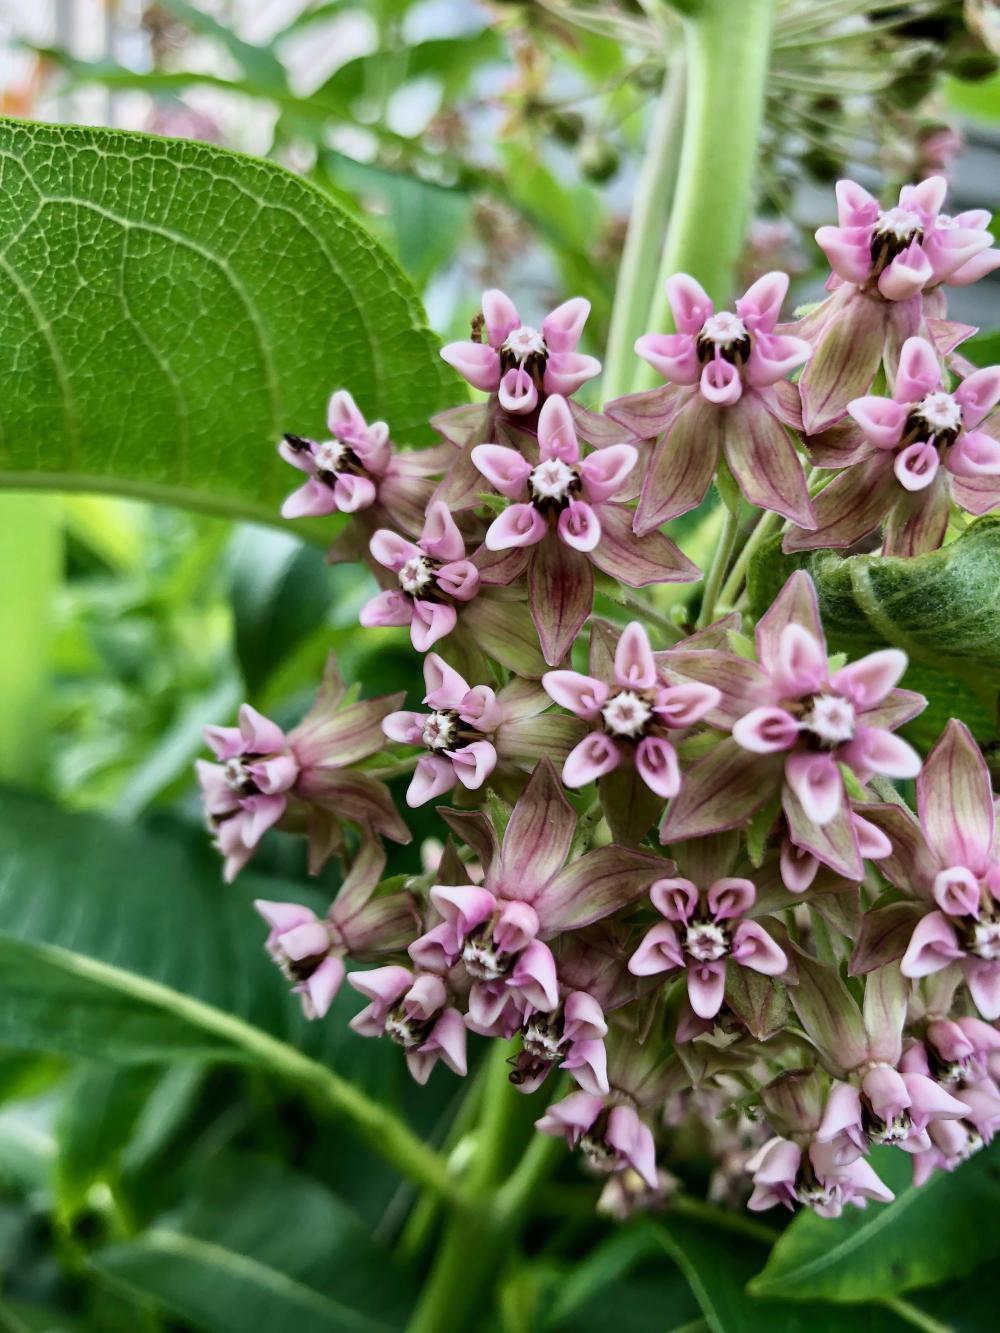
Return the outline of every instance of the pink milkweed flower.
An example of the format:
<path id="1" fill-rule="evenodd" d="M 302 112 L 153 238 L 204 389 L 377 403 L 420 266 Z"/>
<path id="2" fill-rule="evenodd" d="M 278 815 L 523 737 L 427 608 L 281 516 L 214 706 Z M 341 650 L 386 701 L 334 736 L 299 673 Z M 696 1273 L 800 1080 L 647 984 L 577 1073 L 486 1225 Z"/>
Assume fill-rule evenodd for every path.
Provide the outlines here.
<path id="1" fill-rule="evenodd" d="M 608 415 L 643 436 L 661 435 L 649 465 L 633 523 L 641 535 L 696 507 L 704 497 L 723 456 L 747 501 L 810 528 L 812 512 L 801 460 L 785 425 L 790 423 L 785 405 L 775 386 L 808 359 L 812 348 L 806 340 L 773 331 L 790 281 L 785 273 L 772 272 L 757 280 L 736 303 L 736 312 L 715 312 L 711 301 L 695 279 L 680 273 L 667 280 L 666 290 L 678 333 L 645 335 L 636 342 L 636 352 L 670 382 L 666 389 L 621 398 L 607 407 Z"/>
<path id="2" fill-rule="evenodd" d="M 320 918 L 310 908 L 296 903 L 255 900 L 254 907 L 270 927 L 265 948 L 286 978 L 294 983 L 292 992 L 300 996 L 303 1011 L 308 1020 L 325 1016 L 345 977 L 344 955 L 363 957 L 403 948 L 412 934 L 414 915 L 409 896 L 402 893 L 373 896 L 385 864 L 385 856 L 380 846 L 371 839 L 361 842 L 350 871 L 324 918 Z"/>
<path id="3" fill-rule="evenodd" d="M 651 1131 L 631 1104 L 606 1105 L 604 1096 L 578 1091 L 549 1106 L 544 1116 L 535 1123 L 540 1133 L 564 1138 L 571 1148 L 579 1148 L 593 1170 L 601 1174 L 613 1174 L 632 1168 L 652 1190 L 657 1187 L 657 1176 L 654 1139 Z"/>
<path id="4" fill-rule="evenodd" d="M 594 358 L 575 351 L 591 308 L 589 301 L 578 297 L 566 301 L 545 317 L 540 330 L 522 323 L 510 298 L 496 288 L 483 292 L 481 316 L 473 323 L 474 340 L 449 343 L 441 351 L 441 357 L 478 390 L 497 394 L 501 408 L 515 415 L 531 413 L 546 394 L 570 395 L 601 372 L 600 363 Z M 485 328 L 486 342 L 480 340 Z"/>
<path id="5" fill-rule="evenodd" d="M 904 1053 L 900 1067 L 932 1076 L 942 1083 L 979 1083 L 990 1077 L 989 1060 L 992 1053 L 1000 1049 L 1000 1033 L 988 1023 L 973 1017 L 960 1017 L 956 1019 L 935 1019 L 928 1023 L 923 1042 L 914 1044 Z"/>
<path id="6" fill-rule="evenodd" d="M 986 1141 L 973 1124 L 964 1120 L 942 1120 L 931 1125 L 927 1133 L 931 1143 L 931 1148 L 913 1157 L 913 1184 L 918 1187 L 926 1183 L 935 1170 L 952 1171 L 984 1148 Z"/>
<path id="7" fill-rule="evenodd" d="M 547 941 L 556 936 L 592 924 L 639 897 L 664 866 L 662 859 L 613 845 L 598 848 L 566 864 L 576 827 L 576 815 L 563 793 L 550 761 L 543 757 L 515 805 L 498 849 L 492 826 L 484 820 L 480 830 L 485 874 L 483 885 L 434 885 L 429 896 L 443 919 L 413 943 L 408 951 L 416 965 L 442 971 L 461 962 L 473 984 L 468 1008 L 478 1023 L 498 1020 L 505 1009 L 504 993 L 512 994 L 522 1016 L 526 1006 L 547 1014 L 559 1008 L 560 996 L 556 960 Z"/>
<path id="8" fill-rule="evenodd" d="M 534 465 L 519 451 L 495 444 L 480 445 L 472 449 L 473 464 L 501 494 L 513 501 L 490 525 L 484 543 L 489 551 L 520 550 L 523 560 L 511 571 L 514 576 L 527 567 L 529 602 L 546 661 L 553 666 L 562 660 L 593 607 L 593 566 L 634 588 L 657 582 L 690 581 L 699 577 L 699 571 L 664 534 L 654 533 L 640 540 L 632 531 L 632 512 L 624 505 L 613 501 L 638 460 L 637 448 L 625 443 L 608 445 L 582 458 L 572 414 L 565 398 L 556 394 L 545 401 L 538 418 L 539 462 Z"/>
<path id="9" fill-rule="evenodd" d="M 372 1037 L 387 1036 L 404 1050 L 409 1071 L 418 1084 L 426 1083 L 435 1064 L 440 1060 L 454 1073 L 464 1077 L 467 1072 L 466 1028 L 461 1014 L 452 1002 L 453 998 L 445 978 L 433 972 L 413 973 L 403 966 L 392 965 L 346 975 L 348 983 L 371 1002 L 350 1021 L 350 1028 L 361 1035 Z"/>
<path id="10" fill-rule="evenodd" d="M 746 1168 L 751 1174 L 754 1188 L 747 1206 L 751 1211 L 763 1211 L 779 1203 L 793 1211 L 797 1203 L 810 1208 L 822 1218 L 838 1218 L 845 1206 L 866 1207 L 868 1200 L 891 1202 L 895 1196 L 863 1158 L 846 1163 L 836 1161 L 831 1145 L 812 1141 L 805 1152 L 799 1144 L 776 1136 L 770 1140 L 747 1161 Z"/>
<path id="11" fill-rule="evenodd" d="M 893 844 L 893 854 L 881 867 L 888 880 L 904 892 L 921 898 L 932 909 L 918 921 L 901 961 L 903 974 L 911 978 L 925 977 L 958 962 L 978 1013 L 990 1021 L 1000 1018 L 1000 848 L 997 844 L 992 786 L 986 762 L 965 725 L 953 718 L 926 760 L 916 786 L 919 826 L 902 806 L 866 806 L 866 815 L 885 832 Z"/>
<path id="12" fill-rule="evenodd" d="M 870 1146 L 892 1144 L 909 1153 L 921 1153 L 932 1146 L 926 1129 L 932 1121 L 962 1118 L 971 1108 L 953 1096 L 930 1077 L 917 1072 L 901 1072 L 886 1062 L 874 1061 L 862 1070 L 859 1083 L 835 1082 L 831 1089 L 816 1137 L 819 1142 L 831 1144 L 835 1161 L 843 1164 L 868 1153 Z"/>
<path id="13" fill-rule="evenodd" d="M 280 513 L 286 518 L 372 511 L 376 522 L 383 526 L 393 522 L 409 532 L 418 532 L 433 489 L 430 478 L 444 470 L 456 451 L 450 446 L 426 450 L 394 451 L 389 440 L 389 429 L 385 421 L 367 423 L 348 390 L 338 390 L 330 397 L 326 416 L 330 439 L 318 441 L 287 432 L 277 449 L 283 459 L 308 476 L 308 481 L 286 498 Z"/>
<path id="14" fill-rule="evenodd" d="M 555 1010 L 545 1011 L 528 1006 L 520 1028 L 521 1050 L 512 1062 L 511 1083 L 524 1093 L 535 1092 L 558 1061 L 560 1068 L 570 1071 L 581 1088 L 595 1096 L 608 1093 L 607 1055 L 603 1041 L 609 1029 L 600 1004 L 595 997 L 584 991 L 571 990 L 564 996 Z"/>
<path id="15" fill-rule="evenodd" d="M 206 726 L 203 736 L 219 761 L 216 765 L 199 759 L 196 763 L 206 817 L 216 836 L 216 844 L 225 857 L 224 879 L 230 883 L 251 857 L 264 833 L 282 818 L 288 804 L 289 794 L 299 776 L 299 764 L 282 729 L 247 704 L 242 704 L 237 727 Z"/>
<path id="16" fill-rule="evenodd" d="M 788 967 L 787 955 L 758 923 L 742 919 L 755 902 L 756 890 L 751 881 L 727 876 L 702 891 L 689 879 L 659 879 L 650 889 L 651 902 L 666 920 L 649 930 L 628 963 L 629 970 L 636 976 L 654 975 L 682 968 L 686 969 L 688 999 L 695 1014 L 702 1019 L 714 1019 L 723 1005 L 728 960 L 768 976 L 780 976 Z"/>
<path id="17" fill-rule="evenodd" d="M 894 649 L 880 650 L 830 674 L 814 584 L 805 571 L 796 571 L 755 628 L 758 664 L 715 650 L 669 651 L 664 655 L 671 679 L 697 679 L 717 686 L 724 702 L 708 720 L 732 726 L 732 734 L 689 769 L 680 793 L 668 811 L 660 833 L 664 841 L 673 842 L 740 825 L 779 791 L 792 842 L 846 878 L 860 880 L 862 873 L 858 826 L 853 818 L 839 765 L 846 765 L 862 784 L 878 773 L 893 778 L 914 777 L 921 761 L 910 745 L 891 733 L 925 707 L 923 696 L 893 688 L 907 666 L 906 654 Z"/>
<path id="18" fill-rule="evenodd" d="M 779 854 L 779 872 L 782 883 L 789 892 L 800 894 L 805 893 L 812 885 L 822 864 L 817 857 L 804 848 L 796 846 L 790 837 L 786 836 L 781 842 Z M 868 861 L 882 860 L 892 854 L 892 844 L 882 831 L 860 815 L 856 809 L 851 809 L 849 816 L 861 858 Z"/>
<path id="19" fill-rule="evenodd" d="M 815 352 L 799 381 L 803 422 L 809 435 L 824 430 L 843 416 L 850 401 L 867 391 L 884 356 L 894 353 L 906 338 L 923 332 L 925 315 L 938 316 L 943 313 L 937 300 L 927 307 L 925 294 L 945 283 L 973 281 L 997 264 L 983 258 L 993 239 L 985 230 L 989 215 L 979 212 L 948 219 L 940 213 L 948 183 L 938 175 L 902 189 L 897 206 L 882 211 L 877 200 L 853 181 L 837 182 L 838 225 L 821 227 L 815 235 L 834 272 L 828 285 L 833 294 L 796 326 L 815 343 Z"/>
<path id="20" fill-rule="evenodd" d="M 811 443 L 816 463 L 845 469 L 814 499 L 817 527 L 812 531 L 794 530 L 784 537 L 785 551 L 850 546 L 884 524 L 884 554 L 910 556 L 938 548 L 945 538 L 952 500 L 978 516 L 1000 506 L 1000 441 L 978 428 L 1000 399 L 1000 365 L 974 371 L 952 393 L 945 389 L 940 362 L 933 345 L 921 337 L 911 337 L 902 347 L 892 398 L 869 396 L 851 400 L 847 409 L 856 426 L 827 449 L 820 439 Z"/>
<path id="21" fill-rule="evenodd" d="M 660 680 L 646 630 L 639 622 L 631 622 L 622 632 L 615 649 L 613 684 L 570 670 L 550 671 L 543 676 L 542 685 L 550 697 L 588 723 L 598 725 L 567 756 L 563 770 L 563 783 L 576 789 L 616 768 L 624 760 L 631 761 L 648 787 L 664 799 L 675 797 L 681 786 L 681 774 L 675 749 L 667 737 L 700 721 L 722 700 L 719 690 L 705 684 L 666 685 Z"/>
<path id="22" fill-rule="evenodd" d="M 405 799 L 414 808 L 452 789 L 459 782 L 470 790 L 480 789 L 493 772 L 500 757 L 516 761 L 539 756 L 541 752 L 565 754 L 576 737 L 576 724 L 567 732 L 565 718 L 536 716 L 550 704 L 545 692 L 534 683 L 516 680 L 497 692 L 485 684 L 473 687 L 433 651 L 424 658 L 425 702 L 435 710 L 428 714 L 404 710 L 387 715 L 382 724 L 386 736 L 400 743 L 424 746 L 430 752 L 419 758 Z"/>
<path id="23" fill-rule="evenodd" d="M 424 652 L 454 629 L 457 622 L 456 604 L 470 601 L 479 590 L 480 577 L 477 567 L 465 557 L 465 540 L 443 502 L 431 502 L 421 534 L 416 542 L 387 529 L 378 529 L 371 538 L 370 551 L 375 560 L 397 577 L 398 586 L 379 593 L 362 607 L 359 618 L 364 627 L 409 625 L 412 644 L 417 651 Z"/>
<path id="24" fill-rule="evenodd" d="M 315 705 L 286 736 L 282 729 L 245 703 L 240 709 L 238 727 L 206 727 L 203 734 L 221 763 L 195 761 L 207 822 L 225 859 L 224 878 L 230 883 L 252 856 L 264 833 L 293 811 L 306 826 L 310 845 L 310 872 L 317 873 L 342 842 L 342 819 L 356 823 L 367 837 L 384 836 L 405 844 L 412 835 L 399 817 L 385 783 L 353 767 L 383 748 L 382 718 L 402 701 L 402 693 L 343 706 L 346 687 L 331 653 Z"/>

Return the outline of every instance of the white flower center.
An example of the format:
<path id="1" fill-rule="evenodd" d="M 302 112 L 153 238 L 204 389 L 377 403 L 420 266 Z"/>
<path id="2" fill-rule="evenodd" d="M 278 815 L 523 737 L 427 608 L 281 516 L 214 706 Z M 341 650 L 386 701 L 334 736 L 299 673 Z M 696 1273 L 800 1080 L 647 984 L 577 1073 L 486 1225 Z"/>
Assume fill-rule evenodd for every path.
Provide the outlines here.
<path id="1" fill-rule="evenodd" d="M 507 336 L 502 349 L 521 362 L 534 355 L 546 356 L 547 351 L 545 342 L 541 333 L 533 327 L 526 325 L 522 325 L 515 329 Z"/>
<path id="2" fill-rule="evenodd" d="M 893 1144 L 906 1142 L 909 1138 L 912 1130 L 912 1123 L 908 1114 L 904 1111 L 887 1122 L 874 1121 L 866 1127 L 866 1134 L 869 1141 L 874 1144 Z"/>
<path id="3" fill-rule="evenodd" d="M 226 782 L 230 789 L 239 794 L 247 794 L 248 787 L 256 791 L 256 785 L 243 760 L 239 757 L 234 757 L 225 761 L 223 765 Z"/>
<path id="4" fill-rule="evenodd" d="M 802 725 L 822 740 L 831 744 L 838 744 L 853 739 L 855 732 L 856 716 L 853 704 L 849 700 L 833 695 L 819 695 L 814 699 L 812 709 L 802 719 Z"/>
<path id="5" fill-rule="evenodd" d="M 537 1058 L 547 1061 L 555 1060 L 560 1053 L 561 1041 L 560 1035 L 552 1021 L 555 1015 L 538 1014 L 531 1017 L 523 1028 L 522 1041 L 524 1049 Z"/>
<path id="6" fill-rule="evenodd" d="M 423 1024 L 416 1024 L 401 1011 L 397 1009 L 388 1014 L 385 1021 L 384 1032 L 394 1043 L 406 1049 L 411 1049 L 423 1040 Z"/>
<path id="7" fill-rule="evenodd" d="M 453 741 L 455 730 L 455 721 L 447 713 L 433 712 L 425 720 L 422 730 L 422 742 L 429 749 L 443 749 L 448 747 Z"/>
<path id="8" fill-rule="evenodd" d="M 826 1184 L 816 1181 L 809 1184 L 797 1185 L 793 1191 L 796 1198 L 800 1203 L 810 1207 L 824 1207 L 842 1200 L 842 1192 L 838 1183 Z"/>
<path id="9" fill-rule="evenodd" d="M 962 410 L 960 405 L 951 394 L 943 391 L 927 394 L 917 407 L 918 415 L 935 431 L 953 431 L 959 429 L 962 423 Z"/>
<path id="10" fill-rule="evenodd" d="M 690 925 L 686 929 L 685 948 L 692 957 L 703 962 L 714 962 L 726 956 L 728 952 L 728 944 L 725 932 L 721 926 L 713 922 Z"/>
<path id="11" fill-rule="evenodd" d="M 577 479 L 577 473 L 560 458 L 553 458 L 544 461 L 534 468 L 529 479 L 531 490 L 535 499 L 563 500 Z"/>
<path id="12" fill-rule="evenodd" d="M 1000 921 L 987 921 L 976 922 L 972 934 L 972 950 L 978 957 L 990 961 L 1000 960 Z"/>
<path id="13" fill-rule="evenodd" d="M 465 942 L 462 955 L 467 974 L 477 980 L 490 981 L 498 980 L 506 974 L 508 967 L 501 959 L 491 940 L 485 943 L 470 937 Z"/>
<path id="14" fill-rule="evenodd" d="M 399 583 L 404 592 L 415 595 L 426 589 L 432 580 L 432 572 L 426 560 L 421 554 L 407 559 L 400 569 L 398 575 Z"/>
<path id="15" fill-rule="evenodd" d="M 347 447 L 337 440 L 332 439 L 317 444 L 313 451 L 313 457 L 316 465 L 320 470 L 330 472 L 337 472 Z"/>
<path id="16" fill-rule="evenodd" d="M 581 1136 L 579 1143 L 579 1147 L 590 1166 L 596 1171 L 602 1173 L 609 1173 L 615 1170 L 619 1161 L 617 1152 L 603 1138 L 596 1136 L 592 1131 Z"/>
<path id="17" fill-rule="evenodd" d="M 709 317 L 703 325 L 701 332 L 703 337 L 721 346 L 729 346 L 748 337 L 748 331 L 743 321 L 736 314 L 729 312 L 720 312 Z"/>
<path id="18" fill-rule="evenodd" d="M 897 206 L 887 210 L 880 212 L 876 228 L 877 232 L 894 238 L 901 241 L 909 239 L 923 230 L 921 221 L 918 215 L 903 207 Z"/>
<path id="19" fill-rule="evenodd" d="M 615 735 L 633 737 L 639 735 L 652 717 L 652 710 L 645 700 L 631 690 L 624 690 L 613 697 L 603 706 L 602 715 L 607 729 Z"/>

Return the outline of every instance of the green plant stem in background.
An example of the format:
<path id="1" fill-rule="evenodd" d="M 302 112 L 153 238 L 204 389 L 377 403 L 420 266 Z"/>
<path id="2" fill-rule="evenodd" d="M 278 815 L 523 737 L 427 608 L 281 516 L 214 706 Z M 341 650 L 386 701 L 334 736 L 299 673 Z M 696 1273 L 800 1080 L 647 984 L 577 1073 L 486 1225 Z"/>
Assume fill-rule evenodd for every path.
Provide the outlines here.
<path id="1" fill-rule="evenodd" d="M 759 136 L 762 123 L 774 0 L 701 0 L 697 2 L 675 6 L 684 11 L 686 86 L 684 128 L 677 182 L 659 274 L 645 328 L 655 332 L 671 327 L 662 285 L 672 273 L 683 271 L 698 279 L 717 304 L 730 299 L 734 270 L 742 250 L 751 206 Z M 655 372 L 643 366 L 633 387 L 646 387 L 658 382 Z"/>
<path id="2" fill-rule="evenodd" d="M 752 556 L 767 539 L 782 525 L 782 517 L 770 510 L 761 514 L 740 552 L 721 591 L 721 600 L 724 606 L 730 607 L 734 605 L 743 583 Z"/>
<path id="3" fill-rule="evenodd" d="M 655 282 L 663 240 L 677 173 L 684 114 L 684 65 L 675 59 L 667 65 L 632 203 L 627 234 L 617 279 L 602 380 L 602 394 L 604 402 L 630 392 L 636 371 L 635 340 L 646 330 L 645 319 L 649 294 Z"/>
<path id="4" fill-rule="evenodd" d="M 729 562 L 736 539 L 739 525 L 737 513 L 727 507 L 722 528 L 705 583 L 702 605 L 697 626 L 701 628 L 711 623 L 714 616 L 720 590 Z"/>

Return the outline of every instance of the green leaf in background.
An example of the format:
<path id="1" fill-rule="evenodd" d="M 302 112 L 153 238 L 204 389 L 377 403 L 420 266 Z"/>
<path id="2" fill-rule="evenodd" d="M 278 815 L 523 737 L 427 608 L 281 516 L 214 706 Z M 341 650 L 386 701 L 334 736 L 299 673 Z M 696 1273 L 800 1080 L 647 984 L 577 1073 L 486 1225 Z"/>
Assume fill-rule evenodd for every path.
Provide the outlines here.
<path id="1" fill-rule="evenodd" d="M 373 1242 L 354 1213 L 320 1184 L 269 1159 L 232 1154 L 215 1161 L 197 1181 L 197 1190 L 178 1210 L 132 1240 L 96 1251 L 90 1262 L 98 1272 L 198 1328 L 217 1333 L 245 1333 L 250 1329 L 267 1329 L 269 1333 L 382 1333 L 401 1326 L 412 1292 L 403 1274 L 394 1271 L 387 1255 Z"/>
<path id="2" fill-rule="evenodd" d="M 361 225 L 320 191 L 278 166 L 202 144 L 109 130 L 0 122 L 0 373 L 6 388 L 1 416 L 0 485 L 105 490 L 273 523 L 296 477 L 273 447 L 283 431 L 322 432 L 327 395 L 336 387 L 349 387 L 368 417 L 388 420 L 397 440 L 428 441 L 427 416 L 463 396 L 456 377 L 442 362 L 411 283 Z M 296 526 L 302 531 L 327 535 L 330 525 L 316 520 Z"/>
<path id="3" fill-rule="evenodd" d="M 779 537 L 764 545 L 751 562 L 747 581 L 752 614 L 759 618 L 794 568 L 806 568 L 816 584 L 822 618 L 831 650 L 859 656 L 890 644 L 906 650 L 912 664 L 902 684 L 927 694 L 931 706 L 909 726 L 908 734 L 923 745 L 932 744 L 951 715 L 964 719 L 982 744 L 996 741 L 997 692 L 1000 687 L 1000 518 L 988 515 L 971 524 L 967 531 L 943 549 L 910 559 L 862 555 L 844 558 L 829 550 L 789 557 L 781 554 Z"/>
<path id="4" fill-rule="evenodd" d="M 668 1216 L 654 1226 L 661 1244 L 686 1277 L 712 1333 L 804 1333 L 844 1333 L 844 1309 L 813 1302 L 807 1305 L 788 1304 L 772 1299 L 763 1300 L 747 1294 L 745 1286 L 766 1253 L 764 1245 L 685 1218 Z M 903 1333 L 907 1325 L 886 1308 L 873 1304 L 851 1311 L 850 1324 L 853 1333 Z"/>
<path id="5" fill-rule="evenodd" d="M 394 1076 L 392 1054 L 375 1042 L 361 1042 L 345 1029 L 345 1016 L 356 1007 L 348 994 L 338 996 L 337 1011 L 323 1024 L 308 1024 L 263 950 L 264 929 L 251 905 L 253 897 L 299 900 L 323 911 L 326 897 L 300 883 L 246 873 L 230 888 L 220 883 L 218 860 L 198 830 L 157 831 L 121 825 L 96 816 L 69 814 L 31 797 L 6 792 L 0 798 L 0 1040 L 16 1047 L 67 1051 L 93 1059 L 159 1061 L 187 1057 L 241 1058 L 240 1038 L 247 1025 L 322 1059 L 387 1097 Z"/>
<path id="6" fill-rule="evenodd" d="M 905 1154 L 890 1148 L 877 1151 L 872 1160 L 897 1196 L 893 1204 L 860 1210 L 847 1208 L 838 1220 L 823 1219 L 808 1211 L 800 1212 L 778 1240 L 763 1271 L 750 1284 L 751 1293 L 790 1300 L 822 1300 L 834 1302 L 865 1302 L 963 1276 L 1000 1252 L 1000 1241 L 995 1222 L 1000 1202 L 1000 1145 L 996 1145 L 953 1173 L 939 1171 L 921 1188 L 911 1186 L 911 1164 Z"/>
<path id="7" fill-rule="evenodd" d="M 978 334 L 960 345 L 960 355 L 971 361 L 975 365 L 979 367 L 986 367 L 1000 363 L 1000 329 L 995 331 Z"/>

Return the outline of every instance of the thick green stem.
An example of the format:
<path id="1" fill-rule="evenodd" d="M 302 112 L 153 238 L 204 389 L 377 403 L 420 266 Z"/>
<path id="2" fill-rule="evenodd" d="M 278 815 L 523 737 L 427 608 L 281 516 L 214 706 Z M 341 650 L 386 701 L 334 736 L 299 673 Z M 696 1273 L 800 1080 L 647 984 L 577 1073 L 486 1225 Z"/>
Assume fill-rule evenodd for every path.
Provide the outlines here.
<path id="1" fill-rule="evenodd" d="M 602 381 L 602 397 L 607 401 L 630 392 L 637 365 L 633 344 L 646 329 L 645 321 L 650 292 L 655 282 L 678 167 L 684 108 L 684 68 L 676 59 L 667 65 L 632 203 L 625 244 L 618 273 Z"/>
<path id="2" fill-rule="evenodd" d="M 727 506 L 723 526 L 706 580 L 698 623 L 698 627 L 702 628 L 711 623 L 714 616 L 721 586 L 727 570 L 738 531 L 738 515 Z"/>
<path id="3" fill-rule="evenodd" d="M 759 548 L 782 524 L 781 516 L 771 511 L 766 511 L 761 515 L 740 552 L 721 592 L 721 602 L 727 606 L 733 606 L 741 589 L 751 558 Z"/>
<path id="4" fill-rule="evenodd" d="M 750 211 L 769 60 L 769 45 L 775 0 L 703 0 L 685 6 L 686 103 L 680 165 L 659 275 L 646 327 L 657 331 L 672 327 L 662 288 L 667 276 L 684 271 L 699 280 L 715 303 L 725 302 L 732 294 L 734 270 L 743 248 Z M 639 388 L 657 383 L 656 373 L 644 367 L 638 378 Z"/>

